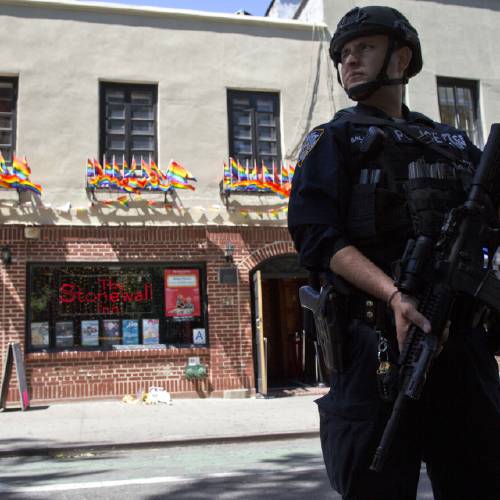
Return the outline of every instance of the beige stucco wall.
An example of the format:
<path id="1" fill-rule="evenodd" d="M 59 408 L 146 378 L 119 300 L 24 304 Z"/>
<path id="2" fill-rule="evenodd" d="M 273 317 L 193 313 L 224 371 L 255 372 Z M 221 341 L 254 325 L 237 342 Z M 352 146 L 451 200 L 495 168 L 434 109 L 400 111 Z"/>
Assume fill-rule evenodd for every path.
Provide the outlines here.
<path id="1" fill-rule="evenodd" d="M 435 120 L 439 120 L 439 112 L 435 77 L 439 76 L 479 80 L 480 84 L 480 110 L 483 128 L 483 136 L 486 137 L 492 122 L 500 121 L 500 67 L 497 63 L 500 52 L 500 35 L 498 29 L 500 25 L 500 3 L 494 0 L 463 1 L 453 0 L 430 1 L 426 0 L 377 0 L 373 1 L 341 0 L 330 1 L 326 0 L 324 4 L 325 21 L 333 32 L 340 18 L 350 9 L 355 6 L 376 5 L 387 5 L 398 9 L 406 16 L 418 31 L 421 39 L 424 63 L 423 71 L 410 81 L 408 89 L 408 102 L 411 108 L 426 114 Z"/>
<path id="2" fill-rule="evenodd" d="M 324 26 L 275 19 L 182 12 L 172 10 L 38 1 L 4 0 L 0 6 L 0 76 L 18 75 L 19 79 L 17 153 L 28 158 L 32 171 L 32 180 L 44 186 L 43 205 L 28 203 L 19 208 L 4 203 L 0 205 L 0 223 L 111 224 L 189 224 L 196 223 L 247 224 L 284 224 L 285 214 L 269 216 L 265 211 L 244 218 L 237 209 L 231 213 L 224 207 L 219 195 L 222 167 L 228 153 L 227 89 L 274 91 L 280 93 L 282 153 L 293 162 L 305 132 L 315 124 L 329 119 L 335 109 L 328 88 L 331 84 L 326 55 L 328 37 Z M 99 140 L 99 81 L 149 83 L 158 84 L 158 118 L 159 164 L 165 168 L 173 157 L 198 177 L 197 192 L 179 191 L 179 199 L 185 211 L 148 209 L 142 201 L 128 208 L 91 206 L 84 190 L 86 158 L 97 156 Z M 264 206 L 281 203 L 277 197 L 241 198 L 238 203 L 249 203 Z"/>

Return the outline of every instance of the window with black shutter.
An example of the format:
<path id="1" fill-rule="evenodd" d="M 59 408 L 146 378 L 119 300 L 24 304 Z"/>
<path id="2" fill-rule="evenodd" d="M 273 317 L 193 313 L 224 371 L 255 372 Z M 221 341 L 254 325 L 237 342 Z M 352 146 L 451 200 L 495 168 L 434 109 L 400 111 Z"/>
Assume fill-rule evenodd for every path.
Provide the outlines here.
<path id="1" fill-rule="evenodd" d="M 101 90 L 100 161 L 104 156 L 110 164 L 114 159 L 121 166 L 124 158 L 130 166 L 134 157 L 139 166 L 143 158 L 148 164 L 150 160 L 157 161 L 157 86 L 152 85 L 119 84 L 111 83 L 101 83 Z"/>
<path id="2" fill-rule="evenodd" d="M 274 162 L 278 166 L 281 159 L 280 144 L 279 97 L 278 93 L 241 91 L 228 90 L 229 132 L 229 156 L 236 158 L 243 166 L 248 162 L 251 166 L 255 161 L 259 167 L 263 162 L 269 166 Z"/>
<path id="3" fill-rule="evenodd" d="M 0 150 L 7 164 L 11 166 L 12 160 L 12 156 L 15 151 L 16 145 L 16 126 L 17 104 L 17 94 L 18 82 L 17 78 L 8 78 L 0 77 Z"/>

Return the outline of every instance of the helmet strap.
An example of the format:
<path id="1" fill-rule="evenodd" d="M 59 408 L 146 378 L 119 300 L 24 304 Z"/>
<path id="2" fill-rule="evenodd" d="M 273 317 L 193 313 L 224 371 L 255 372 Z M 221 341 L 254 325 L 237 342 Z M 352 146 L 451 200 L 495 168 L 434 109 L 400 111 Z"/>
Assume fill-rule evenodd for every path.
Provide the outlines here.
<path id="1" fill-rule="evenodd" d="M 369 82 L 356 85 L 348 89 L 344 87 L 340 77 L 340 73 L 338 69 L 338 64 L 334 64 L 337 72 L 337 79 L 339 83 L 344 89 L 351 100 L 358 101 L 366 99 L 383 86 L 387 86 L 403 84 L 403 85 L 408 83 L 408 79 L 406 76 L 396 79 L 389 79 L 387 76 L 387 70 L 391 57 L 397 46 L 396 41 L 394 37 L 389 37 L 389 42 L 384 61 L 380 70 L 375 80 Z"/>

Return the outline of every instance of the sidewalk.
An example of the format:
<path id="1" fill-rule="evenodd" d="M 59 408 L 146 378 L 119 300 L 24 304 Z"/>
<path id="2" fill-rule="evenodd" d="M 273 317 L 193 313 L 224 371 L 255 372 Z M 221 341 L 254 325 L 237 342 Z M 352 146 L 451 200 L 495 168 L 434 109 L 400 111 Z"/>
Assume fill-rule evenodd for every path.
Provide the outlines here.
<path id="1" fill-rule="evenodd" d="M 0 413 L 0 456 L 48 454 L 94 449 L 125 448 L 182 445 L 215 441 L 233 441 L 267 439 L 317 434 L 319 427 L 318 411 L 314 402 L 320 395 L 294 397 L 284 397 L 268 399 L 174 399 L 171 405 L 159 404 L 155 405 L 129 404 L 118 401 L 103 401 L 64 403 L 35 406 L 24 412 L 10 409 Z"/>

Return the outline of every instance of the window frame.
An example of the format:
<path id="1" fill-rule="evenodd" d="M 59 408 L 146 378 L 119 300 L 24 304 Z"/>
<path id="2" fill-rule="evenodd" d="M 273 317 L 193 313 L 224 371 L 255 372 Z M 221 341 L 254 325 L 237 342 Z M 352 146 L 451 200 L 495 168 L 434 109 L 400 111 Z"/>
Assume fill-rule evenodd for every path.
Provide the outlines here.
<path id="1" fill-rule="evenodd" d="M 129 350 L 144 349 L 158 349 L 158 345 L 164 348 L 172 347 L 189 349 L 196 348 L 210 348 L 209 332 L 207 264 L 203 261 L 185 262 L 166 261 L 162 262 L 95 262 L 91 261 L 67 262 L 53 262 L 35 261 L 27 263 L 26 270 L 27 274 L 25 324 L 25 343 L 27 352 L 59 352 L 70 351 L 77 352 L 98 351 Z M 162 341 L 166 334 L 161 331 L 162 322 L 168 321 L 164 312 L 165 302 L 164 286 L 162 292 L 162 299 L 163 309 L 159 316 L 160 324 L 159 343 L 151 345 L 142 343 L 129 345 L 125 344 L 108 345 L 88 346 L 75 345 L 71 346 L 56 346 L 55 324 L 59 321 L 70 321 L 70 318 L 62 319 L 55 316 L 52 302 L 47 306 L 51 309 L 49 313 L 49 346 L 32 346 L 31 341 L 32 312 L 31 308 L 32 274 L 35 267 L 63 268 L 78 268 L 84 266 L 89 266 L 132 268 L 136 267 L 140 269 L 157 268 L 163 272 L 168 269 L 195 269 L 199 270 L 200 288 L 200 320 L 205 330 L 205 344 L 183 343 L 175 343 Z M 120 321 L 120 331 L 122 331 L 122 319 L 136 319 L 140 322 L 144 319 L 148 319 L 139 314 L 138 317 L 130 317 L 124 318 L 114 314 L 103 314 L 96 318 L 92 316 L 79 318 L 72 317 L 74 341 L 77 341 L 77 333 L 81 328 L 76 328 L 75 321 L 98 319 L 100 334 L 102 330 L 102 320 L 108 319 Z"/>
<path id="2" fill-rule="evenodd" d="M 12 137 L 12 152 L 11 157 L 16 153 L 17 135 L 17 122 L 18 100 L 18 95 L 19 77 L 8 77 L 0 76 L 0 82 L 12 83 L 13 89 L 13 111 L 11 112 L 12 116 L 12 125 L 11 129 Z M 6 160 L 6 165 L 11 166 L 12 164 L 12 160 Z M 9 114 L 8 112 L 0 112 L 0 115 Z M 5 150 L 2 150 L 2 146 L 0 146 L 0 149 L 3 155 Z"/>
<path id="3" fill-rule="evenodd" d="M 229 156 L 238 160 L 238 156 L 235 154 L 233 128 L 234 127 L 232 98 L 238 96 L 244 96 L 250 99 L 252 121 L 251 126 L 252 156 L 250 162 L 252 166 L 255 160 L 259 170 L 262 164 L 262 158 L 258 150 L 258 141 L 257 132 L 258 126 L 256 120 L 256 99 L 259 97 L 271 97 L 273 101 L 273 106 L 274 124 L 276 132 L 276 140 L 271 142 L 276 142 L 276 165 L 279 165 L 281 161 L 281 125 L 280 93 L 269 91 L 257 91 L 234 89 L 227 89 L 228 134 L 229 152 Z M 271 166 L 266 163 L 266 166 Z"/>
<path id="4" fill-rule="evenodd" d="M 126 96 L 125 100 L 126 112 L 124 120 L 125 130 L 124 134 L 125 138 L 125 159 L 130 167 L 132 161 L 131 142 L 131 108 L 130 95 L 132 91 L 152 91 L 153 101 L 154 145 L 154 151 L 150 159 L 158 163 L 158 84 L 144 84 L 124 83 L 101 81 L 99 84 L 100 103 L 99 120 L 99 156 L 98 160 L 101 161 L 106 153 L 106 139 L 107 135 L 106 126 L 106 89 L 117 90 L 123 90 Z M 117 164 L 122 165 L 122 158 L 116 158 Z M 135 157 L 136 161 L 140 164 L 140 157 Z"/>
<path id="5" fill-rule="evenodd" d="M 436 86 L 438 105 L 440 118 L 440 122 L 444 124 L 441 109 L 441 104 L 439 94 L 440 87 L 449 87 L 453 88 L 453 100 L 455 115 L 455 124 L 447 124 L 459 129 L 460 130 L 457 109 L 457 88 L 466 89 L 471 91 L 472 101 L 472 114 L 475 128 L 477 129 L 472 131 L 472 134 L 470 130 L 464 130 L 473 143 L 477 140 L 478 144 L 475 144 L 479 147 L 483 147 L 484 143 L 482 126 L 483 126 L 480 107 L 480 81 L 472 79 L 436 76 Z"/>

